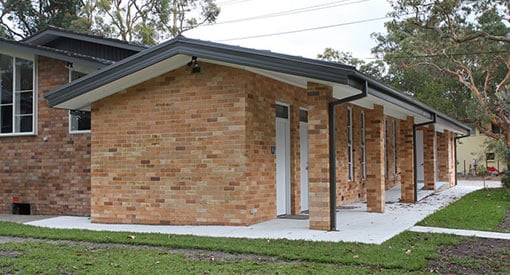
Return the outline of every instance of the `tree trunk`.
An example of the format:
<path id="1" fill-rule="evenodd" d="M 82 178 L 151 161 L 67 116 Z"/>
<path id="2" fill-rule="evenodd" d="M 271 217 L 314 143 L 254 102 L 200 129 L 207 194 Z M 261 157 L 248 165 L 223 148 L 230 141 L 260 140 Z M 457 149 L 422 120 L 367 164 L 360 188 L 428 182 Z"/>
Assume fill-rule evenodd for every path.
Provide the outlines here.
<path id="1" fill-rule="evenodd" d="M 505 153 L 507 165 L 506 170 L 509 171 L 510 171 L 510 131 L 507 131 L 506 134 L 506 144 L 507 148 L 506 149 L 507 151 Z"/>

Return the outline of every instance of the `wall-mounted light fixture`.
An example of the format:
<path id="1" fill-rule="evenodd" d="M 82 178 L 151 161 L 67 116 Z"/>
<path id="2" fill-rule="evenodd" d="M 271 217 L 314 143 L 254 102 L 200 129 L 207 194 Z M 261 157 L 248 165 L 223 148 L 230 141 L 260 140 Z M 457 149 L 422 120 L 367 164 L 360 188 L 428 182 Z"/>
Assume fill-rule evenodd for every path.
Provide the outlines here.
<path id="1" fill-rule="evenodd" d="M 73 70 L 73 63 L 71 62 L 67 62 L 66 66 L 64 67 L 69 70 Z"/>
<path id="2" fill-rule="evenodd" d="M 198 58 L 196 56 L 192 56 L 191 61 L 187 63 L 187 66 L 192 68 L 191 73 L 199 73 L 201 72 L 201 68 L 197 61 Z"/>

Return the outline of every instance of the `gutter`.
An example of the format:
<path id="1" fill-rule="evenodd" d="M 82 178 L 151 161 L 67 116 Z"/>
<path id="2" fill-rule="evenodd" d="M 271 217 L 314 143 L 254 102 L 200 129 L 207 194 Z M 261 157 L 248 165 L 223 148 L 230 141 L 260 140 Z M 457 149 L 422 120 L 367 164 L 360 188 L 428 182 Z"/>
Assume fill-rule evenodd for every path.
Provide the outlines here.
<path id="1" fill-rule="evenodd" d="M 366 97 L 368 94 L 368 80 L 362 80 L 361 93 L 338 100 L 337 101 L 329 102 L 328 106 L 329 138 L 329 161 L 330 165 L 329 169 L 330 187 L 330 231 L 336 231 L 336 166 L 336 151 L 335 118 L 335 106 L 342 104 Z"/>
<path id="2" fill-rule="evenodd" d="M 414 174 L 414 202 L 417 202 L 417 195 L 418 191 L 417 189 L 418 185 L 417 174 L 417 168 L 416 170 L 417 164 L 417 160 L 416 139 L 416 129 L 419 127 L 434 124 L 436 123 L 437 117 L 436 113 L 431 113 L 432 119 L 431 121 L 426 122 L 418 124 L 414 124 L 413 127 L 413 154 L 414 170 L 413 168 Z"/>

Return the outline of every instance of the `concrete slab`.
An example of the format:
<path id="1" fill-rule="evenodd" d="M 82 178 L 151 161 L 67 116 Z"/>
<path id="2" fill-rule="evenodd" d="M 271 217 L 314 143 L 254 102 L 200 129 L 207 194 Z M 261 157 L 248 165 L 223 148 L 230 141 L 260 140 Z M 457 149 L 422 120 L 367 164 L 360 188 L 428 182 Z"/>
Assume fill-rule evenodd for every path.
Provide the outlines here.
<path id="1" fill-rule="evenodd" d="M 279 239 L 304 240 L 338 242 L 342 241 L 379 244 L 412 227 L 420 220 L 475 190 L 483 188 L 483 182 L 459 182 L 458 186 L 430 196 L 415 204 L 391 203 L 386 205 L 385 213 L 366 213 L 366 204 L 361 203 L 353 205 L 348 209 L 342 208 L 337 213 L 337 231 L 328 232 L 324 231 L 309 230 L 309 220 L 276 219 L 249 226 L 174 226 L 115 224 L 101 224 L 91 223 L 90 218 L 84 217 L 74 217 L 64 216 L 30 222 L 25 223 L 32 225 L 52 228 L 85 229 L 101 231 L 138 232 L 219 237 Z M 485 183 L 493 187 L 501 186 L 500 182 Z"/>
<path id="2" fill-rule="evenodd" d="M 488 238 L 501 239 L 510 240 L 510 233 L 490 232 L 485 231 L 467 230 L 453 229 L 441 228 L 431 227 L 417 226 L 412 227 L 408 230 L 415 232 L 430 233 L 435 233 L 450 234 L 464 236 L 473 236 L 477 237 Z"/>
<path id="3" fill-rule="evenodd" d="M 25 223 L 33 221 L 41 220 L 55 217 L 57 216 L 51 215 L 22 215 L 4 214 L 0 214 L 0 221 L 6 221 L 18 223 Z"/>

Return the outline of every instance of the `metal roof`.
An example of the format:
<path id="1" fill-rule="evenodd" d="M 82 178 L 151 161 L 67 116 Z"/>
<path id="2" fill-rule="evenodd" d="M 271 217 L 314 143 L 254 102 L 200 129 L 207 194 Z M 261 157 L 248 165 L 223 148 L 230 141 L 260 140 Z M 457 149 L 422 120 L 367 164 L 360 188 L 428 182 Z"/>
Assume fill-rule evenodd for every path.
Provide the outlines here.
<path id="1" fill-rule="evenodd" d="M 28 52 L 33 54 L 52 58 L 65 61 L 87 65 L 95 67 L 102 67 L 113 64 L 114 62 L 110 60 L 107 60 L 85 55 L 75 53 L 68 51 L 47 47 L 39 45 L 35 45 L 28 43 L 20 41 L 16 41 L 0 38 L 0 46 L 5 46 L 10 49 L 23 51 Z"/>
<path id="2" fill-rule="evenodd" d="M 108 46 L 124 49 L 136 51 L 138 52 L 148 48 L 148 46 L 139 43 L 123 41 L 118 39 L 108 38 L 96 35 L 75 32 L 70 30 L 65 29 L 53 26 L 49 26 L 44 29 L 31 36 L 24 39 L 22 41 L 32 44 L 39 45 L 43 45 L 60 37 L 75 39 Z"/>
<path id="3" fill-rule="evenodd" d="M 134 74 L 138 84 L 157 75 L 143 77 L 147 69 L 170 60 L 166 67 L 161 67 L 168 71 L 169 63 L 176 68 L 185 65 L 187 61 L 178 56 L 186 57 L 197 56 L 200 60 L 213 61 L 222 64 L 234 65 L 238 67 L 255 71 L 295 77 L 306 80 L 335 85 L 349 86 L 358 89 L 356 81 L 366 81 L 369 87 L 368 95 L 383 101 L 418 116 L 424 121 L 437 116 L 450 129 L 463 134 L 469 134 L 471 129 L 459 122 L 408 96 L 392 88 L 357 71 L 354 67 L 347 65 L 253 49 L 188 38 L 180 36 L 159 45 L 147 49 L 107 67 L 92 73 L 78 80 L 44 94 L 51 107 L 64 108 L 76 107 L 76 101 L 84 100 L 88 93 L 95 95 L 87 99 L 91 102 L 80 102 L 84 106 L 137 83 L 131 82 L 123 86 L 121 82 Z"/>

